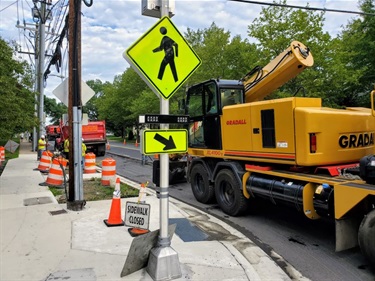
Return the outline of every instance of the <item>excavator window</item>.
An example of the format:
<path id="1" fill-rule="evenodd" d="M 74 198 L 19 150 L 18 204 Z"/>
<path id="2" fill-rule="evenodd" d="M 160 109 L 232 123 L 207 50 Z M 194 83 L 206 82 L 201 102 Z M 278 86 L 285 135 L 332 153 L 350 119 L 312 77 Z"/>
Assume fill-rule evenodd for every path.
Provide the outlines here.
<path id="1" fill-rule="evenodd" d="M 209 114 L 217 114 L 218 112 L 218 103 L 216 94 L 215 90 L 215 86 L 212 82 L 212 84 L 208 84 L 204 86 L 204 95 L 206 107 L 206 112 Z"/>
<path id="2" fill-rule="evenodd" d="M 237 89 L 221 89 L 221 93 L 222 107 L 229 105 L 240 104 L 242 103 L 242 91 Z"/>

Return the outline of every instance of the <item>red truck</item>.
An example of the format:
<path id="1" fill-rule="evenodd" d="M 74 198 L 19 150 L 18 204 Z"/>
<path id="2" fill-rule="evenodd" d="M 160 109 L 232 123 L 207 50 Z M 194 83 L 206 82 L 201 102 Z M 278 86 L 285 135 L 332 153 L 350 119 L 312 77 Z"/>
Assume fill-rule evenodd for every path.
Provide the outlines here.
<path id="1" fill-rule="evenodd" d="M 61 129 L 59 125 L 47 125 L 46 128 L 46 136 L 48 141 L 55 141 L 57 137 L 58 138 L 59 138 L 61 134 Z"/>
<path id="2" fill-rule="evenodd" d="M 105 121 L 88 121 L 88 125 L 82 125 L 82 137 L 85 144 L 87 148 L 87 152 L 92 152 L 96 154 L 96 156 L 101 156 L 105 155 L 107 141 L 106 136 L 106 130 Z M 56 139 L 56 149 L 63 151 L 63 144 L 65 140 L 69 137 L 69 127 L 66 125 L 61 125 L 61 131 L 62 133 L 60 137 Z"/>

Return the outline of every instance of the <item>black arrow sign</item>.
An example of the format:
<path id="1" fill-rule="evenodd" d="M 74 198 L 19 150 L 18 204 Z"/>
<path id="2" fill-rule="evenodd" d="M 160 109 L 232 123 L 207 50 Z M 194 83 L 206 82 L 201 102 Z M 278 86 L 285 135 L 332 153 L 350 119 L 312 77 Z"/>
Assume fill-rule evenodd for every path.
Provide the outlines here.
<path id="1" fill-rule="evenodd" d="M 154 137 L 155 140 L 165 145 L 165 146 L 163 150 L 165 151 L 166 150 L 175 149 L 176 147 L 174 142 L 172 136 L 169 136 L 169 140 L 160 135 L 161 134 L 156 133 Z"/>

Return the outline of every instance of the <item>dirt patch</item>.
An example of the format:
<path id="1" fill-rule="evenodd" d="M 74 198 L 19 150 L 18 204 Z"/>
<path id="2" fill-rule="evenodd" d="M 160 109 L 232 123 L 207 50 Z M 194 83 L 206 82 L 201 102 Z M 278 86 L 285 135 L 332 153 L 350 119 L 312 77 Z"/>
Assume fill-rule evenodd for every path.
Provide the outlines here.
<path id="1" fill-rule="evenodd" d="M 83 190 L 84 200 L 89 201 L 95 201 L 112 199 L 113 195 L 114 187 L 106 186 L 102 186 L 100 178 L 94 178 L 83 181 Z M 137 197 L 139 193 L 139 190 L 130 186 L 126 184 L 121 183 L 120 186 L 121 194 L 121 198 Z M 65 189 L 53 187 L 49 187 L 49 188 L 56 198 L 59 203 L 66 203 L 66 198 Z M 67 190 L 67 191 L 69 195 L 69 191 Z M 69 187 L 66 188 L 69 189 Z"/>

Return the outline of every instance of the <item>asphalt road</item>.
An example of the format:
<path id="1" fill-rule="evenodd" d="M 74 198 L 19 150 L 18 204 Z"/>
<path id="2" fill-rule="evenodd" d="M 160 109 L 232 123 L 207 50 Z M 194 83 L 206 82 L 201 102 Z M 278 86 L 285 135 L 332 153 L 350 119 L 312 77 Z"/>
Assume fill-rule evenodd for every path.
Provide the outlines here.
<path id="1" fill-rule="evenodd" d="M 286 272 L 290 271 L 287 264 L 291 265 L 306 277 L 312 280 L 321 281 L 325 280 L 350 281 L 358 280 L 375 281 L 375 271 L 371 270 L 358 248 L 338 253 L 335 252 L 335 228 L 333 222 L 327 220 L 311 221 L 301 214 L 294 210 L 280 206 L 275 206 L 268 202 L 262 201 L 255 202 L 247 216 L 237 217 L 230 217 L 223 213 L 216 204 L 206 205 L 197 202 L 191 191 L 190 184 L 182 183 L 169 186 L 169 195 L 205 211 L 225 221 L 250 238 L 278 262 Z M 125 146 L 121 143 L 111 143 L 111 147 L 105 157 L 100 157 L 97 161 L 106 157 L 111 157 L 116 160 L 116 173 L 139 183 L 149 181 L 152 188 L 152 164 L 141 165 L 140 149 L 132 145 Z"/>

